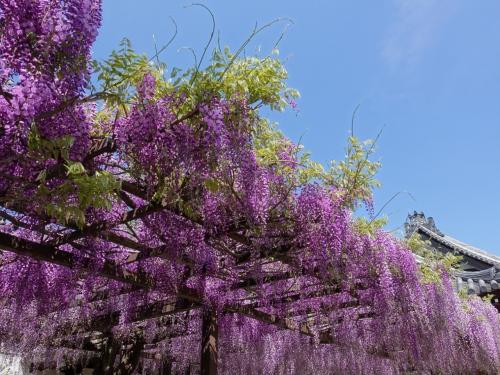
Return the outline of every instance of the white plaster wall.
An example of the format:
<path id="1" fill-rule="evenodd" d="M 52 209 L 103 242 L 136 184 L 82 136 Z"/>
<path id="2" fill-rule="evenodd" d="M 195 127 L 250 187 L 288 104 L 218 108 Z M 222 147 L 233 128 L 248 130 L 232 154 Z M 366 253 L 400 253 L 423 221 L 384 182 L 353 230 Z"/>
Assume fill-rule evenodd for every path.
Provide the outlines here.
<path id="1" fill-rule="evenodd" d="M 23 368 L 21 359 L 20 357 L 4 354 L 0 354 L 0 375 L 22 375 L 29 373 Z"/>

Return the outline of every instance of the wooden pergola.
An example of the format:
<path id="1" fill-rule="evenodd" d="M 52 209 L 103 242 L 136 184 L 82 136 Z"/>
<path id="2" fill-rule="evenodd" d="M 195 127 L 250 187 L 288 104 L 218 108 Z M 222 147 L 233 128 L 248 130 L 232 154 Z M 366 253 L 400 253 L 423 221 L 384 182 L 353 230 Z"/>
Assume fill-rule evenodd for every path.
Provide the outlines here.
<path id="1" fill-rule="evenodd" d="M 80 228 L 75 224 L 59 225 L 58 233 L 46 231 L 44 226 L 33 226 L 25 224 L 20 218 L 24 215 L 24 206 L 0 198 L 1 205 L 0 217 L 17 226 L 44 234 L 47 240 L 42 243 L 27 240 L 8 233 L 0 233 L 0 249 L 26 257 L 72 269 L 77 268 L 83 279 L 87 274 L 121 282 L 123 287 L 118 296 L 104 289 L 95 295 L 89 303 L 105 301 L 132 293 L 155 290 L 156 286 L 152 277 L 144 272 L 131 271 L 128 266 L 143 259 L 155 257 L 184 267 L 186 281 L 191 275 L 191 271 L 197 262 L 187 254 L 181 253 L 174 256 L 165 251 L 166 245 L 151 247 L 136 240 L 130 232 L 128 224 L 145 219 L 153 213 L 168 212 L 198 226 L 203 226 L 203 222 L 187 217 L 179 207 L 152 201 L 143 186 L 128 180 L 122 180 L 119 198 L 130 208 L 119 220 L 94 223 Z M 268 248 L 258 246 L 246 234 L 246 224 L 242 222 L 220 233 L 206 236 L 205 241 L 217 253 L 222 265 L 220 277 L 224 278 L 224 269 L 231 270 L 232 275 L 238 275 L 237 279 L 230 280 L 231 289 L 245 294 L 237 303 L 225 304 L 221 310 L 225 313 L 238 314 L 283 329 L 297 332 L 308 337 L 318 336 L 321 343 L 332 344 L 332 323 L 327 317 L 332 309 L 360 307 L 355 290 L 351 290 L 352 299 L 334 307 L 324 304 L 316 309 L 304 308 L 299 305 L 305 300 L 333 296 L 341 292 L 338 282 L 315 269 L 302 267 L 296 256 L 302 250 L 285 243 Z M 122 358 L 115 373 L 124 374 L 131 373 L 137 366 L 141 358 L 155 358 L 162 341 L 186 334 L 186 328 L 179 324 L 181 315 L 200 309 L 201 328 L 199 365 L 201 375 L 216 375 L 218 359 L 218 318 L 216 309 L 207 307 L 201 295 L 194 289 L 182 284 L 169 298 L 136 306 L 129 314 L 130 336 L 120 343 L 110 333 L 112 328 L 119 325 L 122 312 L 118 309 L 93 317 L 91 321 L 74 324 L 61 324 L 52 340 L 53 347 L 84 351 L 90 354 L 87 363 L 73 365 L 98 368 L 103 373 L 109 372 L 118 354 Z M 109 259 L 97 271 L 91 258 L 63 250 L 62 245 L 70 245 L 76 249 L 83 248 L 81 241 L 87 238 L 96 238 L 119 246 L 130 253 L 126 264 L 121 264 Z M 310 287 L 303 289 L 296 287 L 284 292 L 266 296 L 266 304 L 254 295 L 258 286 L 301 279 L 318 280 Z M 96 140 L 84 163 L 89 163 L 98 156 L 115 152 L 116 148 L 114 142 L 108 139 Z M 143 338 L 142 330 L 146 321 L 155 319 L 166 329 L 146 344 Z M 64 174 L 64 167 L 59 164 L 46 171 L 48 178 Z M 267 273 L 257 275 L 251 270 L 264 264 L 270 265 Z M 163 364 L 162 374 L 171 374 L 173 357 Z M 372 317 L 369 306 L 364 306 L 363 312 L 358 315 L 358 319 L 368 319 Z M 151 203 L 138 207 L 133 203 L 135 197 Z M 271 312 L 273 306 L 287 309 L 285 315 Z M 380 352 L 371 354 L 388 358 L 389 354 Z M 34 363 L 33 369 L 40 368 Z"/>

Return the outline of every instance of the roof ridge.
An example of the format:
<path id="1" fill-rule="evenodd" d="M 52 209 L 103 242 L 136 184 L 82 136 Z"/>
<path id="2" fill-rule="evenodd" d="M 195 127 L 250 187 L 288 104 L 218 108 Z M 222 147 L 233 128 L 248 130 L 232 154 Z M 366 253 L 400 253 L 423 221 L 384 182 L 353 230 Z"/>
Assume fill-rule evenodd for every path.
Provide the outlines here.
<path id="1" fill-rule="evenodd" d="M 451 239 L 461 245 L 469 248 L 472 250 L 476 251 L 489 257 L 490 257 L 495 260 L 500 261 L 500 257 L 494 254 L 490 253 L 486 251 L 464 242 L 456 239 L 450 236 L 446 235 L 444 236 L 447 237 Z"/>
<path id="2" fill-rule="evenodd" d="M 494 255 L 472 246 L 455 239 L 455 238 L 446 235 L 442 235 L 438 234 L 422 225 L 418 225 L 417 228 L 430 235 L 436 240 L 461 252 L 467 255 L 500 268 L 500 258 Z"/>

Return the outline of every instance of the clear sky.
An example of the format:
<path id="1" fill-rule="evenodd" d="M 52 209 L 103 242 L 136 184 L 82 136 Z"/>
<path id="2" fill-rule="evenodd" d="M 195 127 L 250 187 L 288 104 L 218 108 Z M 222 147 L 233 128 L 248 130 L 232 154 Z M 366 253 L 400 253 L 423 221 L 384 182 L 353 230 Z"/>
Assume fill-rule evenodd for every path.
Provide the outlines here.
<path id="1" fill-rule="evenodd" d="M 418 210 L 434 217 L 438 227 L 447 234 L 500 256 L 500 196 L 499 192 L 500 178 L 500 2 L 493 0 L 470 1 L 464 0 L 329 0 L 321 1 L 271 0 L 214 0 L 202 2 L 215 13 L 221 44 L 236 48 L 245 40 L 257 21 L 260 25 L 279 17 L 289 18 L 293 21 L 280 45 L 280 55 L 286 61 L 290 85 L 300 90 L 302 97 L 298 102 L 300 113 L 277 113 L 270 115 L 293 141 L 300 140 L 319 162 L 342 158 L 353 111 L 359 103 L 354 132 L 362 138 L 374 138 L 384 126 L 376 157 L 384 164 L 378 178 L 383 186 L 376 194 L 376 210 L 382 206 L 397 192 L 409 192 L 413 198 L 403 193 L 385 208 L 390 230 L 401 227 L 409 211 Z M 155 37 L 159 46 L 169 39 L 174 30 L 169 16 L 178 23 L 178 36 L 161 58 L 170 66 L 184 67 L 194 62 L 186 47 L 193 47 L 199 57 L 211 30 L 210 15 L 200 7 L 185 7 L 190 1 L 166 0 L 104 0 L 103 26 L 94 50 L 95 59 L 104 59 L 123 37 L 129 37 L 137 51 L 153 54 Z M 246 50 L 250 54 L 258 50 L 268 54 L 288 22 L 283 21 L 259 35 Z"/>

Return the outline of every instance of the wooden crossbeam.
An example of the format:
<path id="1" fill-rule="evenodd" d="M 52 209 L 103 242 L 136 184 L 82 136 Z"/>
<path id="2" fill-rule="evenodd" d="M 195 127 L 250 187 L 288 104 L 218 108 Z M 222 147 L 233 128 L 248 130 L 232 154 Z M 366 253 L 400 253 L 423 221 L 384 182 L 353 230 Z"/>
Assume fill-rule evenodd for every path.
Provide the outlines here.
<path id="1" fill-rule="evenodd" d="M 134 272 L 121 267 L 112 261 L 106 260 L 98 271 L 90 258 L 80 257 L 72 253 L 58 249 L 56 247 L 27 240 L 6 233 L 0 232 L 0 249 L 15 253 L 20 255 L 70 268 L 75 268 L 82 269 L 91 274 L 95 274 L 107 278 L 148 289 L 152 286 L 152 281 L 146 275 Z"/>
<path id="2" fill-rule="evenodd" d="M 53 347 L 57 347 L 66 348 L 74 350 L 81 350 L 86 351 L 99 352 L 102 348 L 100 347 L 104 344 L 98 342 L 98 338 L 92 337 L 92 335 L 88 335 L 81 338 L 70 337 L 66 337 L 57 339 L 52 343 Z"/>
<path id="3" fill-rule="evenodd" d="M 89 235 L 93 236 L 101 232 L 106 231 L 114 227 L 143 217 L 159 211 L 165 208 L 160 204 L 153 203 L 151 204 L 145 205 L 132 210 L 127 211 L 118 221 L 112 223 L 105 221 L 95 223 L 88 225 L 82 229 L 78 229 L 72 232 L 54 240 L 50 244 L 57 246 L 73 241 L 74 241 Z"/>
<path id="4" fill-rule="evenodd" d="M 366 348 L 361 346 L 354 343 L 348 343 L 335 341 L 329 330 L 324 330 L 326 331 L 321 331 L 319 336 L 320 340 L 320 344 L 331 344 L 336 345 L 340 348 L 347 349 L 347 350 L 352 349 L 357 352 L 363 352 L 368 354 L 368 355 L 384 359 L 391 359 L 390 353 L 386 350 L 379 348 L 378 349 L 372 348 Z"/>
<path id="5" fill-rule="evenodd" d="M 314 336 L 310 328 L 307 324 L 300 324 L 291 319 L 286 318 L 282 318 L 274 314 L 267 313 L 250 307 L 231 305 L 233 306 L 226 306 L 225 309 L 228 312 L 236 313 L 262 322 L 268 324 L 270 324 L 282 329 L 286 329 L 298 332 L 307 336 Z"/>
<path id="6" fill-rule="evenodd" d="M 138 306 L 131 311 L 127 323 L 136 323 L 161 317 L 171 316 L 178 313 L 195 309 L 201 306 L 197 303 L 189 301 L 182 298 L 172 298 L 174 299 L 153 302 Z M 72 321 L 59 325 L 56 331 L 62 336 L 71 336 L 81 332 L 107 332 L 113 327 L 120 324 L 120 317 L 124 312 L 118 309 L 108 313 L 94 316 L 87 322 L 79 323 L 75 325 Z"/>
<path id="7" fill-rule="evenodd" d="M 274 272 L 267 275 L 259 276 L 256 277 L 252 276 L 248 276 L 236 283 L 230 288 L 234 290 L 251 287 L 270 283 L 280 281 L 291 279 L 295 277 L 302 276 L 296 272 L 288 271 L 282 272 Z"/>
<path id="8" fill-rule="evenodd" d="M 246 304 L 244 306 L 256 308 L 265 307 L 280 307 L 284 305 L 288 305 L 298 301 L 306 301 L 310 299 L 330 296 L 339 293 L 339 288 L 322 288 L 317 290 L 304 293 L 300 292 L 301 291 L 289 295 L 266 298 L 264 302 L 260 301 Z M 360 305 L 356 298 L 351 300 L 341 303 L 335 307 L 341 308 L 354 307 Z"/>

